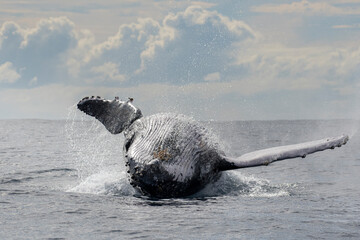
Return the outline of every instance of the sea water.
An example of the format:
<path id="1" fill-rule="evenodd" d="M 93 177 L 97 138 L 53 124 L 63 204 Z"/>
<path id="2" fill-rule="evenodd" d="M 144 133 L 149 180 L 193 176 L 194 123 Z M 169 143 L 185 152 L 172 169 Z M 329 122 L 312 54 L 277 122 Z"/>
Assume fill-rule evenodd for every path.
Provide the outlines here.
<path id="1" fill-rule="evenodd" d="M 350 141 L 343 147 L 313 154 L 306 157 L 277 162 L 266 166 L 228 171 L 215 183 L 208 185 L 205 189 L 191 197 L 170 199 L 152 199 L 139 195 L 127 181 L 122 153 L 123 135 L 110 135 L 99 122 L 87 118 L 67 121 L 33 120 L 0 120 L 0 239 L 360 239 L 360 137 L 356 130 L 359 123 L 355 121 L 343 120 L 251 121 L 219 122 L 208 122 L 202 123 L 210 128 L 228 155 L 234 157 L 258 149 L 319 139 L 344 133 L 352 134 Z"/>

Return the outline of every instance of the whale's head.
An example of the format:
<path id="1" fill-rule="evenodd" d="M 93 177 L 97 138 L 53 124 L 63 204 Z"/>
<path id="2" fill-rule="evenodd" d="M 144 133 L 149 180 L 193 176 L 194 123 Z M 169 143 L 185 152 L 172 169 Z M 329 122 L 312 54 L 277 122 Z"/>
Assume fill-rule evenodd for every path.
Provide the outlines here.
<path id="1" fill-rule="evenodd" d="M 125 101 L 119 100 L 117 97 L 113 100 L 107 100 L 100 97 L 96 97 L 86 97 L 81 100 L 77 105 L 78 109 L 84 112 L 89 115 L 94 117 L 100 121 L 106 128 L 110 132 L 114 134 L 120 133 L 125 129 L 129 127 L 134 121 L 142 117 L 141 111 L 132 104 L 133 99 L 129 97 L 129 100 Z"/>

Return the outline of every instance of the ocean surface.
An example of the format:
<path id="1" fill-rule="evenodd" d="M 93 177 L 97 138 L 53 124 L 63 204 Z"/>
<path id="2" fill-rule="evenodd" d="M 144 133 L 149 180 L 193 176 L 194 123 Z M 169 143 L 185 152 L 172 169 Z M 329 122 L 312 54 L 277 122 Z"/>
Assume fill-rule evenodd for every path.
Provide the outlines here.
<path id="1" fill-rule="evenodd" d="M 229 156 L 238 156 L 244 153 L 264 148 L 315 140 L 347 133 L 352 137 L 346 146 L 310 155 L 303 159 L 299 158 L 275 163 L 268 166 L 228 171 L 216 183 L 208 185 L 205 189 L 193 196 L 185 198 L 155 200 L 139 195 L 127 182 L 122 152 L 123 136 L 109 134 L 100 123 L 86 118 L 74 120 L 70 117 L 67 121 L 33 120 L 0 120 L 0 239 L 360 239 L 360 138 L 357 130 L 360 122 L 347 120 L 246 121 L 224 122 L 204 122 L 212 131 Z"/>

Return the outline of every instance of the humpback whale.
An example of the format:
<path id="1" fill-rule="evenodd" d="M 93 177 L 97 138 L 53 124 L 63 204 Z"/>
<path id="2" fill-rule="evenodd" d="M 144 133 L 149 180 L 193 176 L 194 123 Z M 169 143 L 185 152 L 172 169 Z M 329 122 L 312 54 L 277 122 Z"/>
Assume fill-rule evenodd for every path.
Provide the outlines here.
<path id="1" fill-rule="evenodd" d="M 266 165 L 276 161 L 301 157 L 304 158 L 307 154 L 343 146 L 350 138 L 346 135 L 291 145 L 281 146 L 252 152 L 236 157 L 228 157 L 212 139 L 211 135 L 205 127 L 191 118 L 180 114 L 162 113 L 144 117 L 139 109 L 133 105 L 133 98 L 123 102 L 117 97 L 113 100 L 108 100 L 95 96 L 82 98 L 77 105 L 78 109 L 95 118 L 101 122 L 110 133 L 117 134 L 123 132 L 125 137 L 123 152 L 129 180 L 131 185 L 145 195 L 159 198 L 182 197 L 194 194 L 208 184 L 217 180 L 223 171 L 241 168 L 245 168 Z"/>

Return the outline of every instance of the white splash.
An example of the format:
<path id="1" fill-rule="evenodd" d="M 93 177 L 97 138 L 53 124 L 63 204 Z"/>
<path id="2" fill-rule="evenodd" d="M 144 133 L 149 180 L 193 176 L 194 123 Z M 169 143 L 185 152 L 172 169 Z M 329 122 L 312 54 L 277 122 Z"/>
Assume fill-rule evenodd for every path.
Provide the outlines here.
<path id="1" fill-rule="evenodd" d="M 103 170 L 98 173 L 92 175 L 83 180 L 76 186 L 69 189 L 68 192 L 85 193 L 89 194 L 106 195 L 119 195 L 123 196 L 134 195 L 135 191 L 130 185 L 126 177 L 125 173 L 121 172 L 114 171 L 108 170 Z"/>
<path id="2" fill-rule="evenodd" d="M 119 135 L 113 135 L 108 132 L 101 123 L 96 120 L 81 113 L 79 115 L 75 104 L 69 110 L 67 122 L 65 128 L 65 132 L 68 139 L 69 153 L 70 157 L 73 161 L 74 167 L 77 171 L 79 181 L 77 185 L 67 190 L 71 192 L 99 194 L 120 194 L 129 195 L 133 190 L 126 178 L 125 169 L 122 157 L 122 152 L 123 138 Z"/>
<path id="3" fill-rule="evenodd" d="M 235 171 L 230 171 L 223 173 L 220 179 L 214 183 L 210 184 L 198 193 L 194 195 L 195 197 L 200 196 L 204 196 L 208 197 L 213 196 L 232 195 L 245 197 L 268 198 L 281 197 L 290 195 L 292 189 L 296 188 L 296 185 L 292 184 L 278 184 L 280 185 L 271 184 L 268 180 L 259 178 L 252 176 L 246 176 L 239 172 Z"/>

